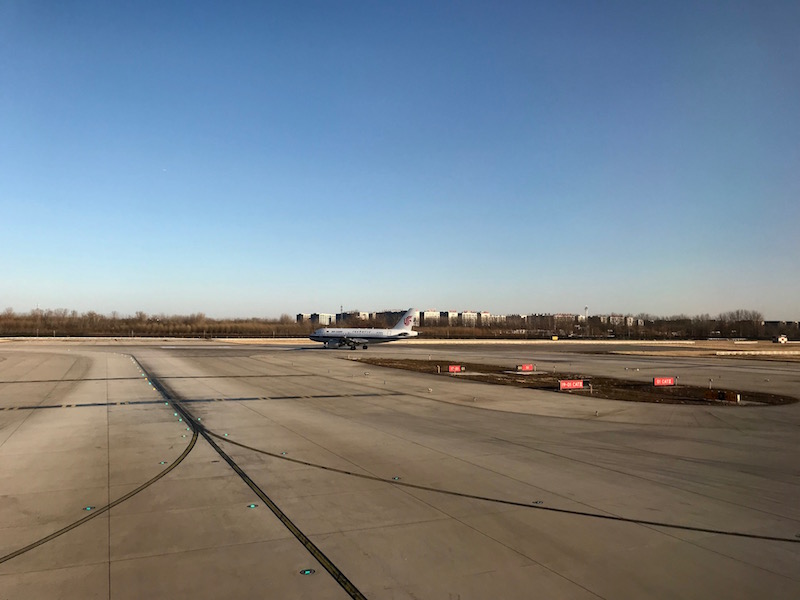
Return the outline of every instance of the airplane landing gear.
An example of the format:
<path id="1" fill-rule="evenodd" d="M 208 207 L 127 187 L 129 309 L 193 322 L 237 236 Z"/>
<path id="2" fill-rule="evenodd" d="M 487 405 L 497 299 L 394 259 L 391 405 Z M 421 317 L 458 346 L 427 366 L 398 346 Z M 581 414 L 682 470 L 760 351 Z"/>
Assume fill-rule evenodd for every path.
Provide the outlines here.
<path id="1" fill-rule="evenodd" d="M 363 348 L 363 350 L 367 350 L 368 346 L 366 345 L 364 345 Z"/>

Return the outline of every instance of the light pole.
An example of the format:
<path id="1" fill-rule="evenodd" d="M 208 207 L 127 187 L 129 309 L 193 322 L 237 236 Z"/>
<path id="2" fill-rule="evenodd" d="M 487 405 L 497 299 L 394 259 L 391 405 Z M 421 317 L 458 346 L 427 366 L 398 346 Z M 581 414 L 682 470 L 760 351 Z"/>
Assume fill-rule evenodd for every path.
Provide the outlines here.
<path id="1" fill-rule="evenodd" d="M 588 319 L 588 306 L 585 306 L 585 323 L 586 327 L 587 337 L 590 336 L 590 331 Z"/>

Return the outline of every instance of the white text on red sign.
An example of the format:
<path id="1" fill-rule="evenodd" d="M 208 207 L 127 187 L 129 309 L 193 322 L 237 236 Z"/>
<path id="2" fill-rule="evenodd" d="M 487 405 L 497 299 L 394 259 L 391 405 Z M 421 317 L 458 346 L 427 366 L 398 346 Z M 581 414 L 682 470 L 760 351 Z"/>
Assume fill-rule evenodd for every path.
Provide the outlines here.
<path id="1" fill-rule="evenodd" d="M 584 386 L 584 380 L 559 380 L 559 390 L 578 389 L 582 389 Z"/>

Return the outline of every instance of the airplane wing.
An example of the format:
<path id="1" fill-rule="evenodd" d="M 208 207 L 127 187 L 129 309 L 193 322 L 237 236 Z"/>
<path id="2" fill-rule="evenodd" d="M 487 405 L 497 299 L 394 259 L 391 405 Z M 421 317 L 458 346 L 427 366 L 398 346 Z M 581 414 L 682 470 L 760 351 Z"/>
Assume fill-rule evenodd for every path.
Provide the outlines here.
<path id="1" fill-rule="evenodd" d="M 331 345 L 329 346 L 335 347 L 335 345 L 342 346 L 352 346 L 365 345 L 372 341 L 362 338 L 347 336 L 341 336 L 343 337 L 331 338 L 326 341 L 326 345 Z"/>

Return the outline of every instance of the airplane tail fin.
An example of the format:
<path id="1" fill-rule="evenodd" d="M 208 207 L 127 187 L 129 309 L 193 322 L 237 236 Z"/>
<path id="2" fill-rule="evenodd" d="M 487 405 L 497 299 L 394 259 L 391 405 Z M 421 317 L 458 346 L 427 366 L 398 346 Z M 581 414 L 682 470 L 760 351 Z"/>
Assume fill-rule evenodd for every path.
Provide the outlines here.
<path id="1" fill-rule="evenodd" d="M 416 309 L 411 308 L 404 314 L 393 328 L 393 329 L 398 330 L 411 330 L 414 323 L 414 319 L 417 313 Z"/>

